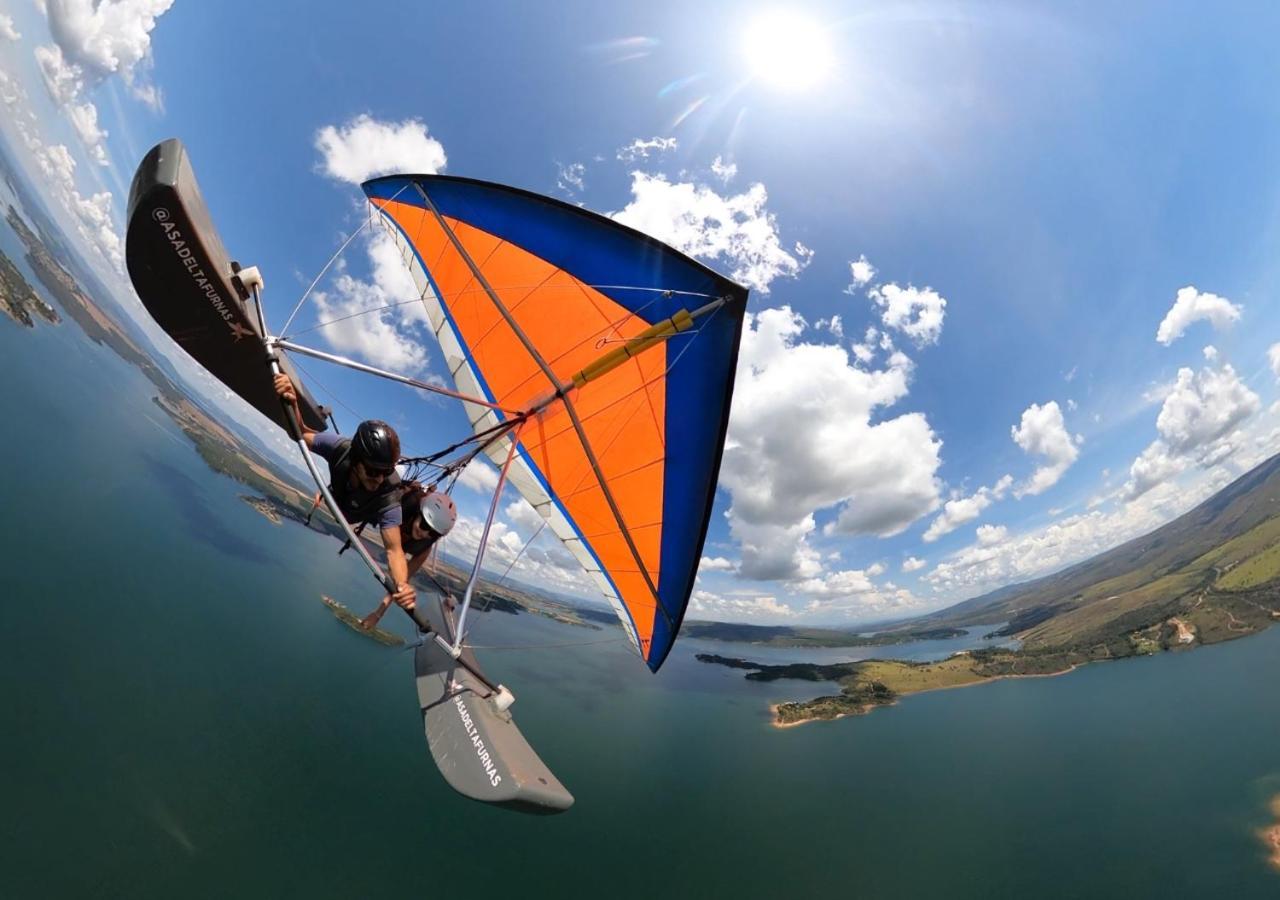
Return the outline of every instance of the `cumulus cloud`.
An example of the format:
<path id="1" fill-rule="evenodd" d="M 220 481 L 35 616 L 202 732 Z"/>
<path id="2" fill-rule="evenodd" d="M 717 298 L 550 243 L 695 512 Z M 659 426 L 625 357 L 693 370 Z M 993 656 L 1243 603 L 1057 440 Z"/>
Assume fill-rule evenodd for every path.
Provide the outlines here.
<path id="1" fill-rule="evenodd" d="M 911 363 L 903 354 L 894 355 L 885 369 L 870 371 L 853 367 L 842 347 L 799 342 L 806 322 L 787 306 L 747 316 L 721 479 L 733 500 L 728 515 L 732 533 L 742 548 L 741 574 L 751 579 L 816 579 L 822 570 L 820 556 L 807 542 L 816 528 L 814 511 L 834 508 L 837 516 L 826 527 L 826 533 L 894 535 L 938 505 L 941 444 L 921 413 L 906 413 L 872 422 L 872 414 L 901 400 L 907 394 Z"/>
<path id="2" fill-rule="evenodd" d="M 147 58 L 150 50 L 150 35 L 160 17 L 172 6 L 173 0 L 47 0 L 45 6 L 53 39 L 63 53 L 65 65 L 79 67 L 92 84 L 112 74 L 119 73 L 131 80 L 139 65 Z"/>
<path id="3" fill-rule="evenodd" d="M 513 501 L 504 508 L 505 519 L 510 523 L 528 540 L 543 528 L 545 521 L 539 513 L 524 499 L 520 498 Z"/>
<path id="4" fill-rule="evenodd" d="M 1042 406 L 1034 403 L 1022 413 L 1020 424 L 1011 429 L 1013 440 L 1029 455 L 1044 457 L 1045 461 L 1024 484 L 1015 490 L 1015 496 L 1038 495 L 1055 484 L 1078 457 L 1078 438 L 1073 438 L 1067 431 L 1061 410 L 1056 401 L 1050 401 Z"/>
<path id="5" fill-rule="evenodd" d="M 852 294 L 866 285 L 874 278 L 877 270 L 867 259 L 863 253 L 858 260 L 850 262 L 851 283 L 845 288 L 845 293 Z"/>
<path id="6" fill-rule="evenodd" d="M 867 567 L 866 574 L 871 577 L 878 577 L 886 572 L 886 567 L 881 563 L 877 562 Z"/>
<path id="7" fill-rule="evenodd" d="M 1240 318 L 1242 307 L 1222 297 L 1209 293 L 1201 293 L 1191 285 L 1178 290 L 1174 303 L 1158 327 L 1156 340 L 1167 347 L 1182 335 L 1190 325 L 1199 320 L 1208 320 L 1217 331 L 1225 330 Z"/>
<path id="8" fill-rule="evenodd" d="M 171 7 L 173 0 L 49 0 L 44 6 L 54 44 L 35 47 L 34 54 L 50 95 L 65 111 L 92 158 L 101 164 L 107 164 L 105 145 L 107 133 L 98 126 L 96 108 L 82 96 L 112 75 L 119 75 L 140 99 L 154 106 L 159 105 L 159 92 L 140 75 L 149 59 L 151 34 L 160 16 Z"/>
<path id="9" fill-rule="evenodd" d="M 351 275 L 340 262 L 332 287 L 312 293 L 318 320 L 329 324 L 319 330 L 331 347 L 340 352 L 357 356 L 377 366 L 405 374 L 421 373 L 429 360 L 421 325 L 426 321 L 423 306 L 415 301 L 417 290 L 392 240 L 384 231 L 371 232 L 366 245 L 372 277 L 367 281 Z"/>
<path id="10" fill-rule="evenodd" d="M 1011 476 L 1005 475 L 993 487 L 982 487 L 969 496 L 956 496 L 946 502 L 941 512 L 925 531 L 922 537 L 925 542 L 931 542 L 980 516 L 982 512 L 994 502 L 1003 499 L 1013 480 Z"/>
<path id="11" fill-rule="evenodd" d="M 945 316 L 946 300 L 930 288 L 917 289 L 909 284 L 905 289 L 892 282 L 869 289 L 868 295 L 881 310 L 881 321 L 885 327 L 904 333 L 919 347 L 937 343 L 940 337 Z"/>
<path id="12" fill-rule="evenodd" d="M 1280 342 L 1270 346 L 1268 350 L 1268 360 L 1272 373 L 1280 381 Z"/>
<path id="13" fill-rule="evenodd" d="M 78 69 L 66 63 L 61 49 L 55 45 L 42 45 L 36 47 L 33 52 L 48 90 L 53 99 L 61 106 L 72 102 L 79 97 L 84 88 L 83 76 Z"/>
<path id="14" fill-rule="evenodd" d="M 367 114 L 362 114 L 340 126 L 326 126 L 316 131 L 314 145 L 321 155 L 320 171 L 329 177 L 353 184 L 359 184 L 375 176 L 397 173 L 434 174 L 444 170 L 447 161 L 443 144 L 429 136 L 426 124 L 417 118 L 394 122 L 376 120 Z"/>
<path id="15" fill-rule="evenodd" d="M 690 611 L 696 616 L 719 621 L 775 622 L 792 619 L 797 615 L 797 611 L 783 603 L 779 602 L 774 596 L 756 596 L 741 598 L 726 597 L 709 591 L 699 589 L 694 591 L 690 600 Z"/>
<path id="16" fill-rule="evenodd" d="M 905 573 L 915 572 L 927 566 L 927 561 L 913 556 L 911 556 L 902 562 L 901 570 Z"/>
<path id="17" fill-rule="evenodd" d="M 485 496 L 491 496 L 498 486 L 499 472 L 491 465 L 481 457 L 477 457 L 468 464 L 462 471 L 458 480 L 458 484 Z"/>
<path id="18" fill-rule="evenodd" d="M 791 252 L 784 249 L 779 236 L 775 217 L 766 211 L 767 193 L 762 184 L 754 184 L 746 192 L 731 196 L 722 196 L 706 186 L 670 182 L 660 175 L 651 175 L 636 171 L 632 173 L 631 202 L 622 210 L 612 214 L 612 218 L 669 244 L 685 253 L 709 260 L 719 260 L 732 267 L 731 277 L 753 289 L 767 293 L 772 282 L 781 277 L 795 277 L 805 268 L 812 257 L 812 251 L 797 243 Z"/>
<path id="19" fill-rule="evenodd" d="M 1226 435 L 1245 419 L 1260 408 L 1259 398 L 1242 382 L 1228 363 L 1218 369 L 1206 368 L 1197 373 L 1188 368 L 1179 369 L 1175 387 L 1166 398 L 1156 422 L 1157 430 L 1175 452 L 1188 453 L 1208 445 Z"/>
<path id="20" fill-rule="evenodd" d="M 718 571 L 731 572 L 736 569 L 736 564 L 732 561 L 723 557 L 709 557 L 703 556 L 700 561 L 699 572 L 714 572 Z"/>
<path id="21" fill-rule="evenodd" d="M 573 556 L 557 539 L 541 536 L 532 543 L 507 523 L 498 518 L 492 525 L 486 549 L 485 568 L 491 577 L 500 577 L 507 571 L 508 577 L 578 596 L 599 597 L 599 592 Z M 472 557 L 478 548 L 484 522 L 463 515 L 445 540 L 448 552 L 465 557 Z"/>
<path id="22" fill-rule="evenodd" d="M 978 542 L 951 555 L 923 578 L 942 596 L 957 599 L 1050 573 L 1099 553 L 1152 530 L 1187 510 L 1227 484 L 1236 475 L 1224 469 L 1217 469 L 1199 483 L 1187 486 L 1166 483 L 1137 500 L 1106 511 L 1099 509 L 1068 517 L 1036 530 L 1016 536 L 986 534 L 990 543 Z"/>
<path id="23" fill-rule="evenodd" d="M 637 139 L 630 144 L 619 149 L 616 156 L 618 160 L 628 163 L 647 158 L 652 154 L 659 154 L 677 149 L 677 139 L 673 137 L 655 137 L 649 140 Z"/>
<path id="24" fill-rule="evenodd" d="M 870 579 L 868 572 L 861 570 L 840 570 L 801 580 L 793 583 L 791 587 L 799 593 L 820 598 L 840 598 L 874 593 L 877 589 Z"/>
<path id="25" fill-rule="evenodd" d="M 73 128 L 86 147 L 91 158 L 100 165 L 105 166 L 110 163 L 104 146 L 108 133 L 99 126 L 96 107 L 91 103 L 69 104 L 64 111 Z"/>
<path id="26" fill-rule="evenodd" d="M 21 34 L 17 31 L 13 20 L 11 16 L 0 14 L 0 38 L 12 41 L 17 41 L 21 39 Z"/>
<path id="27" fill-rule="evenodd" d="M 1000 543 L 1008 536 L 1008 530 L 1006 526 L 981 525 L 976 530 L 976 535 L 978 546 L 985 547 L 990 547 Z"/>
<path id="28" fill-rule="evenodd" d="M 738 169 L 736 164 L 724 161 L 721 156 L 716 156 L 711 165 L 711 169 L 712 173 L 722 184 L 727 185 L 737 174 Z"/>
<path id="29" fill-rule="evenodd" d="M 1210 467 L 1230 456 L 1239 445 L 1232 441 L 1234 430 L 1261 408 L 1260 399 L 1242 382 L 1228 363 L 1217 369 L 1207 367 L 1197 373 L 1189 368 L 1180 368 L 1176 382 L 1165 398 L 1156 423 L 1158 436 L 1131 465 L 1123 496 L 1131 500 L 1172 479 L 1192 465 Z"/>
<path id="30" fill-rule="evenodd" d="M 50 192 L 72 216 L 77 232 L 87 245 L 95 249 L 110 266 L 118 272 L 124 271 L 123 246 L 112 217 L 113 205 L 111 192 L 104 191 L 85 196 L 78 191 L 75 180 L 76 161 L 66 146 L 61 144 L 45 145 L 32 133 L 20 127 L 20 132 L 39 169 L 44 176 Z"/>

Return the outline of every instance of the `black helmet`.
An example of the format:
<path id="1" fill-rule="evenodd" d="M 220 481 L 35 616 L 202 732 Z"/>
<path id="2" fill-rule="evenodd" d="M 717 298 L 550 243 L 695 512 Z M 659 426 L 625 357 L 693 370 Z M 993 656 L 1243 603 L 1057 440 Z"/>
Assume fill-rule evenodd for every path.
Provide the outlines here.
<path id="1" fill-rule="evenodd" d="M 359 425 L 352 439 L 351 450 L 354 459 L 381 469 L 392 469 L 399 462 L 400 448 L 399 438 L 393 428 L 386 423 L 378 420 L 366 420 Z"/>

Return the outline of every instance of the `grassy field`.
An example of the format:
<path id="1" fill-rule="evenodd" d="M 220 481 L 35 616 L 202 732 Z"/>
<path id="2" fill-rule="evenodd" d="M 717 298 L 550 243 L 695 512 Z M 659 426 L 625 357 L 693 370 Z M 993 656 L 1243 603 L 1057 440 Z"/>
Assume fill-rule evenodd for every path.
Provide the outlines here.
<path id="1" fill-rule="evenodd" d="M 1217 582 L 1216 586 L 1224 590 L 1240 590 L 1258 586 L 1280 577 L 1280 544 L 1275 544 L 1235 566 Z"/>

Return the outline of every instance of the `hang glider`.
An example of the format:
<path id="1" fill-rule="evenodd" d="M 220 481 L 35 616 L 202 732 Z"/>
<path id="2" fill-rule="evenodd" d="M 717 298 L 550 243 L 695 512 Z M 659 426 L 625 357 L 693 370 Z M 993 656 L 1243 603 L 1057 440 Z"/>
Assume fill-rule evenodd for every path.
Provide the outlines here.
<path id="1" fill-rule="evenodd" d="M 270 375 L 296 353 L 461 400 L 472 433 L 434 454 L 402 458 L 402 466 L 429 473 L 447 490 L 467 463 L 484 453 L 501 469 L 464 599 L 455 614 L 436 604 L 419 603 L 418 627 L 432 634 L 416 650 L 415 668 L 428 745 L 448 783 L 468 797 L 528 810 L 557 811 L 573 800 L 523 739 L 510 716 L 511 693 L 488 680 L 465 644 L 467 615 L 502 489 L 509 480 L 587 571 L 616 612 L 632 647 L 655 673 L 671 651 L 691 594 L 710 517 L 729 413 L 737 351 L 748 291 L 660 242 L 587 210 L 511 187 L 449 176 L 396 174 L 364 184 L 372 220 L 386 229 L 413 277 L 430 328 L 438 340 L 455 389 L 301 345 L 287 335 L 292 315 L 278 336 L 268 329 L 260 298 L 261 275 L 230 262 L 213 228 L 182 144 L 171 139 L 144 158 L 131 190 L 125 259 L 139 296 L 160 325 L 217 378 L 294 436 L 326 502 L 333 501 L 293 422 L 271 390 Z M 301 427 L 323 431 L 328 411 L 304 395 Z M 348 526 L 351 543 L 384 586 L 389 579 Z"/>

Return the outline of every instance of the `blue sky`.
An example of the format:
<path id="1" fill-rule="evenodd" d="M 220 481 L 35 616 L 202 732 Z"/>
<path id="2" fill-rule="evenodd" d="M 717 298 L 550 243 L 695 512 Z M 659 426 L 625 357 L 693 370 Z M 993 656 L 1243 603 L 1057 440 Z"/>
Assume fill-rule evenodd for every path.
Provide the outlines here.
<path id="1" fill-rule="evenodd" d="M 92 262 L 144 318 L 117 268 L 126 188 L 139 157 L 160 138 L 182 137 L 231 254 L 265 271 L 269 316 L 277 325 L 360 217 L 360 178 L 406 167 L 506 182 L 610 213 L 695 255 L 753 288 L 728 448 L 693 615 L 760 622 L 851 623 L 922 612 L 1077 561 L 1165 522 L 1280 448 L 1277 237 L 1280 74 L 1270 40 L 1280 14 L 1263 5 L 1141 4 L 788 4 L 792 16 L 760 25 L 771 6 L 751 3 L 494 5 L 208 4 L 146 0 L 92 2 L 7 3 L 0 14 L 1 134 Z M 430 449 L 463 434 L 458 409 L 308 364 L 306 368 L 355 412 L 394 420 L 411 449 Z M 314 344 L 437 377 L 445 371 L 411 308 L 307 334 Z M 297 322 L 412 296 L 377 240 L 359 236 Z M 522 577 L 583 594 L 591 588 L 543 533 L 515 563 Z M 536 516 L 512 494 L 505 505 L 494 564 L 512 560 L 535 530 Z M 453 548 L 464 552 L 484 507 L 483 476 L 457 492 L 466 519 Z M 253 428 L 251 415 L 228 402 L 229 415 Z M 221 393 L 194 373 L 192 383 L 210 397 Z"/>

